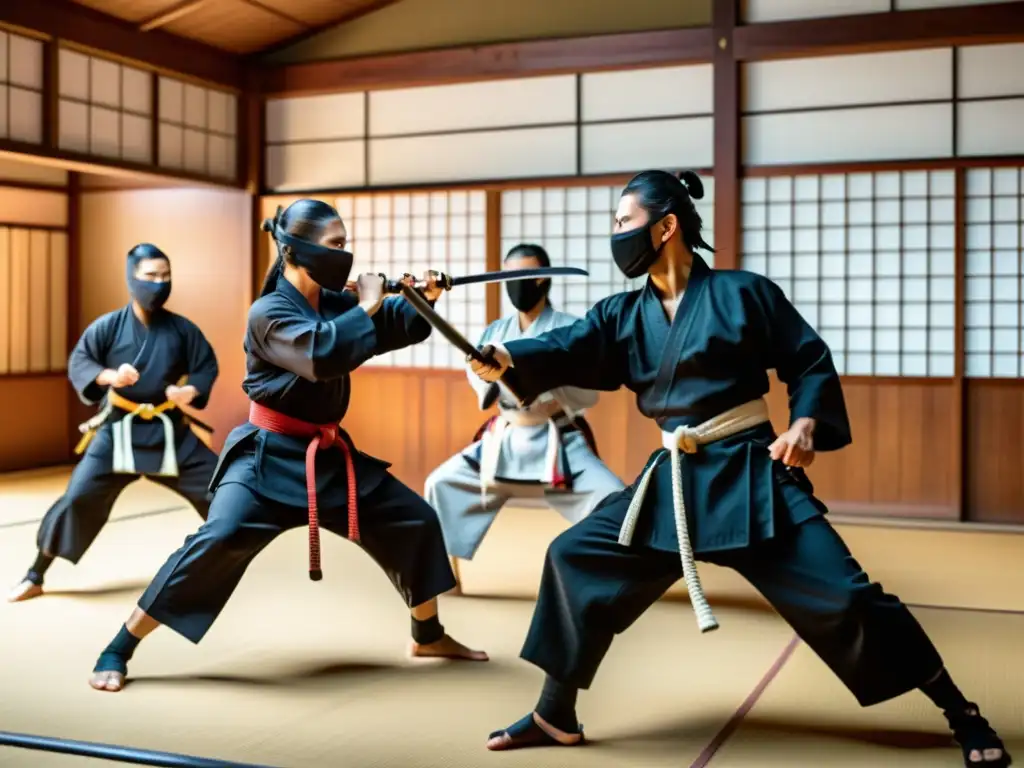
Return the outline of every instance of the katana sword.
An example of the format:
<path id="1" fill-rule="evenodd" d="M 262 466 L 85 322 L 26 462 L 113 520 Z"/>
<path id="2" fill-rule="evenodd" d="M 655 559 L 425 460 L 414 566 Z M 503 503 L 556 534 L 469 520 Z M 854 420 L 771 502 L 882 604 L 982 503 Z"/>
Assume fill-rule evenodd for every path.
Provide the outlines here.
<path id="1" fill-rule="evenodd" d="M 416 288 L 403 284 L 400 289 L 403 296 L 429 324 L 468 358 L 484 363 L 493 363 L 493 347 L 486 347 L 483 351 L 477 348 L 443 318 L 438 315 L 424 296 L 420 294 Z M 533 398 L 527 399 L 523 397 L 514 369 L 508 368 L 501 378 L 501 382 L 512 395 L 518 400 L 521 407 L 529 405 Z"/>
<path id="2" fill-rule="evenodd" d="M 589 276 L 589 272 L 580 267 L 542 267 L 513 270 L 492 271 L 457 277 L 438 272 L 436 278 L 437 285 L 447 291 L 455 287 L 463 285 L 503 282 L 528 279 L 547 278 L 555 276 Z M 404 293 L 402 287 L 404 283 L 400 280 L 391 280 L 382 274 L 385 280 L 385 293 L 392 294 Z M 426 288 L 426 283 L 420 279 L 412 284 L 419 289 Z"/>

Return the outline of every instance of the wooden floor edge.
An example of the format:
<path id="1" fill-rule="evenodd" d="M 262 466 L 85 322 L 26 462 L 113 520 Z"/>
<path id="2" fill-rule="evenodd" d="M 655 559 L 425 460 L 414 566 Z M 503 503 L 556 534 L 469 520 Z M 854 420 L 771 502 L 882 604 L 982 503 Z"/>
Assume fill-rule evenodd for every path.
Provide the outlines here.
<path id="1" fill-rule="evenodd" d="M 271 766 L 225 761 L 182 754 L 149 750 L 117 745 L 72 740 L 29 734 L 0 731 L 0 745 L 28 750 L 41 751 L 96 758 L 140 765 L 159 766 L 169 768 L 272 768 Z"/>

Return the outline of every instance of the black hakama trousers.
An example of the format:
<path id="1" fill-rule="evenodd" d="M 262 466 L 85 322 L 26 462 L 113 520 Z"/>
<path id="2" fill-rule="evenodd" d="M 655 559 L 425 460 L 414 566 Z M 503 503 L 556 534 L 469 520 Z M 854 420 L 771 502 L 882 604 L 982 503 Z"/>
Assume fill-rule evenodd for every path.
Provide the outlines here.
<path id="1" fill-rule="evenodd" d="M 104 429 L 93 441 L 73 471 L 66 492 L 45 514 L 37 534 L 37 545 L 40 552 L 77 563 L 91 545 L 107 521 L 115 502 L 126 487 L 140 478 L 139 474 L 112 473 L 113 448 L 108 429 Z M 174 491 L 188 501 L 205 521 L 210 507 L 209 485 L 217 464 L 217 455 L 193 435 L 188 434 L 178 452 L 178 477 L 145 476 L 150 480 Z M 146 463 L 158 466 L 163 453 L 161 449 L 146 452 L 136 449 L 137 466 L 144 472 Z"/>
<path id="2" fill-rule="evenodd" d="M 207 520 L 166 562 L 138 602 L 139 607 L 157 621 L 194 643 L 198 643 L 217 619 L 253 559 L 282 532 L 308 524 L 308 508 L 283 505 L 258 494 L 247 483 L 226 481 L 218 485 Z M 358 498 L 360 546 L 380 565 L 409 607 L 417 606 L 456 587 L 437 514 L 422 498 L 387 472 L 377 485 Z M 320 526 L 343 537 L 348 533 L 347 508 L 320 510 Z"/>
<path id="3" fill-rule="evenodd" d="M 877 704 L 919 687 L 939 673 L 944 664 L 928 636 L 904 604 L 869 578 L 824 516 L 816 515 L 799 523 L 778 523 L 774 536 L 744 548 L 696 554 L 698 559 L 734 569 L 748 580 L 846 685 L 862 706 Z M 521 656 L 559 681 L 584 690 L 590 686 L 615 636 L 628 628 L 682 576 L 680 555 L 635 542 L 627 548 L 618 543 L 619 531 L 632 495 L 631 489 L 607 498 L 591 515 L 557 537 L 547 551 L 537 606 Z M 647 509 L 640 513 L 672 515 L 672 509 Z"/>

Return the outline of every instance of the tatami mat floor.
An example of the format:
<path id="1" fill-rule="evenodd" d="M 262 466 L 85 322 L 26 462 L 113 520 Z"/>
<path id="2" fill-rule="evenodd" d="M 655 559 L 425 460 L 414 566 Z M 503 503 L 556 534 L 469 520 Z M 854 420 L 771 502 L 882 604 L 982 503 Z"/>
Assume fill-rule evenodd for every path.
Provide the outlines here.
<path id="1" fill-rule="evenodd" d="M 305 537 L 301 530 L 284 536 L 257 559 L 224 614 L 199 647 L 167 631 L 156 632 L 138 651 L 131 669 L 135 681 L 121 695 L 96 694 L 85 683 L 96 656 L 128 614 L 151 576 L 199 520 L 167 491 L 144 482 L 129 488 L 96 544 L 77 569 L 58 562 L 47 581 L 53 594 L 21 605 L 0 604 L 0 654 L 7 660 L 0 706 L 0 729 L 183 753 L 287 768 L 359 766 L 445 768 L 488 766 L 683 767 L 693 765 L 791 642 L 792 632 L 772 613 L 757 609 L 716 608 L 723 629 L 701 637 L 686 604 L 661 602 L 615 643 L 593 690 L 580 695 L 580 715 L 593 742 L 589 747 L 489 755 L 482 746 L 487 733 L 516 719 L 533 705 L 542 675 L 516 657 L 533 607 L 526 599 L 443 598 L 442 619 L 454 636 L 492 653 L 490 664 L 414 664 L 405 659 L 409 617 L 385 578 L 361 551 L 331 536 L 324 539 L 325 581 L 312 584 L 305 575 Z M 944 737 L 941 718 L 917 695 L 862 711 L 806 647 L 799 645 L 739 727 L 711 759 L 711 766 L 812 766 L 827 765 L 958 766 L 958 754 Z M 1024 616 L 921 610 L 920 615 L 955 672 L 1024 756 L 1024 673 L 1017 648 L 1024 642 Z M 62 488 L 67 472 L 42 472 L 0 478 L 0 582 L 14 584 L 34 555 L 35 523 Z M 0 766 L 88 768 L 114 763 L 0 747 Z"/>

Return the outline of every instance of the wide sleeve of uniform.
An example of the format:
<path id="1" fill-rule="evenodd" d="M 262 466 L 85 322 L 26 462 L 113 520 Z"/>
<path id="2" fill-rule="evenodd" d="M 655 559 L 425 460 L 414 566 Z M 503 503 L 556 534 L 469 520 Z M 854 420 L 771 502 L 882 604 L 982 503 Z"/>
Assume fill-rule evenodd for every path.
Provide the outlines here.
<path id="1" fill-rule="evenodd" d="M 344 376 L 379 352 L 377 325 L 367 313 L 354 302 L 334 319 L 310 318 L 297 311 L 293 305 L 274 294 L 270 294 L 255 303 L 250 311 L 249 332 L 252 353 L 269 363 L 311 381 L 327 380 Z"/>
<path id="2" fill-rule="evenodd" d="M 192 322 L 185 320 L 184 327 L 186 347 L 188 377 L 187 384 L 195 387 L 198 393 L 191 403 L 192 408 L 201 410 L 207 406 L 215 382 L 219 374 L 219 368 L 215 353 L 202 331 Z"/>
<path id="3" fill-rule="evenodd" d="M 93 405 L 103 398 L 107 388 L 96 383 L 96 379 L 106 367 L 104 361 L 107 351 L 111 348 L 116 330 L 116 312 L 100 317 L 88 326 L 71 352 L 68 363 L 68 377 L 75 391 L 84 404 Z"/>
<path id="4" fill-rule="evenodd" d="M 788 388 L 791 423 L 800 418 L 815 419 L 814 446 L 817 451 L 839 450 L 852 442 L 852 436 L 840 380 L 827 344 L 803 318 L 777 285 L 765 278 L 758 285 L 764 315 L 764 325 L 768 333 L 769 364 Z"/>
<path id="5" fill-rule="evenodd" d="M 504 345 L 512 359 L 518 381 L 525 391 L 521 394 L 535 397 L 547 391 L 567 386 L 590 390 L 613 391 L 624 385 L 627 369 L 624 345 L 619 341 L 616 296 L 600 302 L 574 323 L 551 330 L 534 338 L 511 341 Z"/>
<path id="6" fill-rule="evenodd" d="M 431 335 L 432 327 L 416 310 L 411 304 L 402 297 L 387 297 L 372 318 L 377 334 L 377 349 L 375 354 L 380 355 L 410 346 L 424 341 Z"/>

